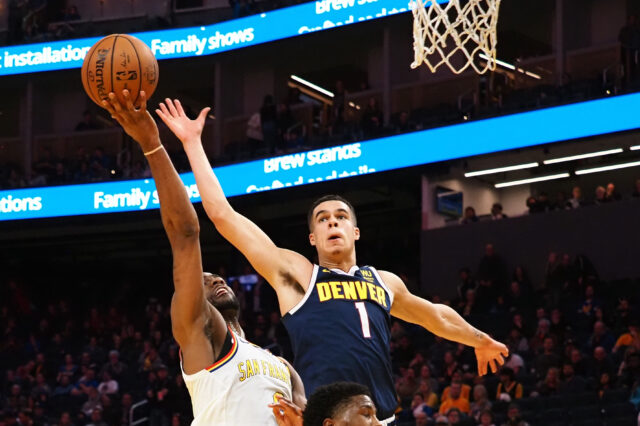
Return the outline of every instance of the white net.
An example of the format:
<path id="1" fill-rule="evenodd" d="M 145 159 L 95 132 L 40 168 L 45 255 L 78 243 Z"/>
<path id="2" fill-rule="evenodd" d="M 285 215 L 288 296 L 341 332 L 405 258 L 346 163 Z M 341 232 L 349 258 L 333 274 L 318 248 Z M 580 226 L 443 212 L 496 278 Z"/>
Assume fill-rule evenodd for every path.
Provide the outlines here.
<path id="1" fill-rule="evenodd" d="M 446 64 L 454 73 L 458 74 L 471 67 L 478 73 L 482 74 L 489 70 L 496 70 L 496 53 L 497 37 L 496 30 L 498 19 L 498 13 L 501 0 L 434 0 L 430 1 L 414 0 L 415 4 L 412 10 L 414 17 L 414 49 L 415 57 L 411 67 L 415 68 L 425 63 L 433 73 L 442 65 Z"/>

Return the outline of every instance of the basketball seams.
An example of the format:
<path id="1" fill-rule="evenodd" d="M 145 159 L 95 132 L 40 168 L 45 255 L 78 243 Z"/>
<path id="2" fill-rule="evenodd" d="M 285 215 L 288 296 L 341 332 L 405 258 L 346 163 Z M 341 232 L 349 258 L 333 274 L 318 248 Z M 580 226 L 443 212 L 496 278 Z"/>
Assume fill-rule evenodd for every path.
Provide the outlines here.
<path id="1" fill-rule="evenodd" d="M 141 65 L 140 57 L 137 51 L 136 46 L 128 37 L 122 37 L 125 39 L 131 44 L 132 48 L 136 55 L 139 70 L 138 77 L 139 86 L 137 95 L 133 103 L 135 105 L 140 96 L 140 92 L 142 89 L 142 63 Z"/>
<path id="2" fill-rule="evenodd" d="M 89 95 L 91 99 L 95 102 L 97 102 L 94 97 L 93 90 L 94 85 L 90 84 L 89 77 L 89 73 L 91 70 L 91 60 L 95 53 L 98 49 L 98 44 L 92 47 L 89 53 L 89 57 L 86 59 L 87 65 L 85 71 L 86 76 L 83 82 L 85 89 Z"/>
<path id="3" fill-rule="evenodd" d="M 97 43 L 93 47 L 89 53 L 91 53 L 87 61 L 86 74 L 86 79 L 87 91 L 91 99 L 97 104 L 101 106 L 102 98 L 101 100 L 97 92 L 97 87 L 95 84 L 91 84 L 88 77 L 89 72 L 93 70 L 95 73 L 95 63 L 91 62 L 95 54 L 103 43 L 104 42 L 115 36 L 113 34 L 102 39 Z M 106 72 L 104 76 L 106 79 Z"/>
<path id="4" fill-rule="evenodd" d="M 110 78 L 111 88 L 110 92 L 114 92 L 113 71 L 113 58 L 115 51 L 117 40 L 119 36 L 120 35 L 115 35 L 115 37 L 112 48 L 111 54 L 110 69 L 111 67 L 110 74 Z"/>

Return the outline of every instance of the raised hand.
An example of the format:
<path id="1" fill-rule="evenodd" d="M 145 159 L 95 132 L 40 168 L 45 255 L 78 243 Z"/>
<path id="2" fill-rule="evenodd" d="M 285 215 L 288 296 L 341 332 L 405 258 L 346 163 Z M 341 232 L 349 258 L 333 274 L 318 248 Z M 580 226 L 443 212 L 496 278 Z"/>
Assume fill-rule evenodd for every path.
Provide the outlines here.
<path id="1" fill-rule="evenodd" d="M 109 100 L 102 100 L 102 105 L 123 128 L 125 132 L 140 144 L 145 152 L 159 145 L 159 134 L 157 126 L 154 120 L 146 108 L 146 92 L 140 91 L 140 107 L 136 108 L 133 104 L 129 91 L 125 89 L 123 92 L 123 97 L 125 101 L 125 106 L 120 103 L 113 92 L 109 93 Z"/>
<path id="2" fill-rule="evenodd" d="M 482 346 L 474 347 L 478 365 L 478 374 L 481 376 L 488 373 L 487 364 L 493 373 L 497 373 L 499 367 L 505 363 L 504 358 L 508 357 L 509 351 L 505 345 L 492 339 L 490 339 L 488 343 Z"/>
<path id="3" fill-rule="evenodd" d="M 302 410 L 294 403 L 284 398 L 278 398 L 278 403 L 272 404 L 268 404 L 272 409 L 277 422 L 278 426 L 303 426 Z"/>
<path id="4" fill-rule="evenodd" d="M 183 109 L 179 100 L 173 100 L 166 98 L 164 103 L 159 103 L 159 109 L 156 109 L 156 113 L 183 144 L 199 142 L 202 132 L 207 114 L 211 109 L 208 107 L 204 108 L 196 119 L 192 120 L 187 117 Z"/>

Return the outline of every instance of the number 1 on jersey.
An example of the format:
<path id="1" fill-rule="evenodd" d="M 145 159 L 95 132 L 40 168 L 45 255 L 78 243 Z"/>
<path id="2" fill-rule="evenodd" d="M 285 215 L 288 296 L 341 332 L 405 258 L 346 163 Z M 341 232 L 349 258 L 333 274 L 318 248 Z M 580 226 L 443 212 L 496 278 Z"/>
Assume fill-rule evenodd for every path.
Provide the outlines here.
<path id="1" fill-rule="evenodd" d="M 366 338 L 371 338 L 369 321 L 368 316 L 364 302 L 355 302 L 355 306 L 358 311 L 360 317 L 363 335 Z"/>

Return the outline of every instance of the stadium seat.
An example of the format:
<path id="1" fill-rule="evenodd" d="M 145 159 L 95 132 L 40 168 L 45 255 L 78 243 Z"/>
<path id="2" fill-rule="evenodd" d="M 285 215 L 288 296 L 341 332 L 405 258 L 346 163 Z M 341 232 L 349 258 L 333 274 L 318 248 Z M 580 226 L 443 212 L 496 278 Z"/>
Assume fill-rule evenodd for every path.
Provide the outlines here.
<path id="1" fill-rule="evenodd" d="M 574 406 L 577 408 L 571 409 L 570 415 L 573 425 L 581 425 L 590 420 L 600 420 L 602 415 L 602 411 L 600 407 L 596 405 L 589 406 L 585 404 L 582 404 Z"/>
<path id="2" fill-rule="evenodd" d="M 607 405 L 603 407 L 604 415 L 609 418 L 626 417 L 634 417 L 637 413 L 635 407 L 629 402 L 624 402 L 622 403 L 618 403 Z"/>
<path id="3" fill-rule="evenodd" d="M 538 410 L 541 406 L 541 398 L 537 397 L 532 397 L 528 398 L 524 398 L 517 400 L 516 401 L 522 411 L 533 411 Z"/>
<path id="4" fill-rule="evenodd" d="M 582 392 L 580 393 L 567 395 L 564 397 L 566 404 L 565 406 L 569 408 L 579 406 L 583 407 L 586 406 L 594 406 L 598 404 L 598 398 L 596 392 Z"/>
<path id="5" fill-rule="evenodd" d="M 620 403 L 629 399 L 629 393 L 630 395 L 629 389 L 623 388 L 621 389 L 615 389 L 605 390 L 602 396 L 601 401 L 601 405 L 609 405 L 613 404 Z"/>
<path id="6" fill-rule="evenodd" d="M 619 417 L 606 420 L 605 425 L 608 426 L 637 426 L 637 421 L 635 417 L 636 416 L 629 416 L 627 417 Z"/>
<path id="7" fill-rule="evenodd" d="M 605 424 L 602 419 L 590 419 L 592 420 L 587 420 L 575 421 L 574 420 L 572 424 L 575 426 L 601 426 L 605 425 Z"/>
<path id="8" fill-rule="evenodd" d="M 549 425 L 552 423 L 561 422 L 566 424 L 566 414 L 567 414 L 566 410 L 559 408 L 550 408 L 552 409 L 547 409 L 539 413 L 539 420 L 536 424 L 540 424 Z"/>

